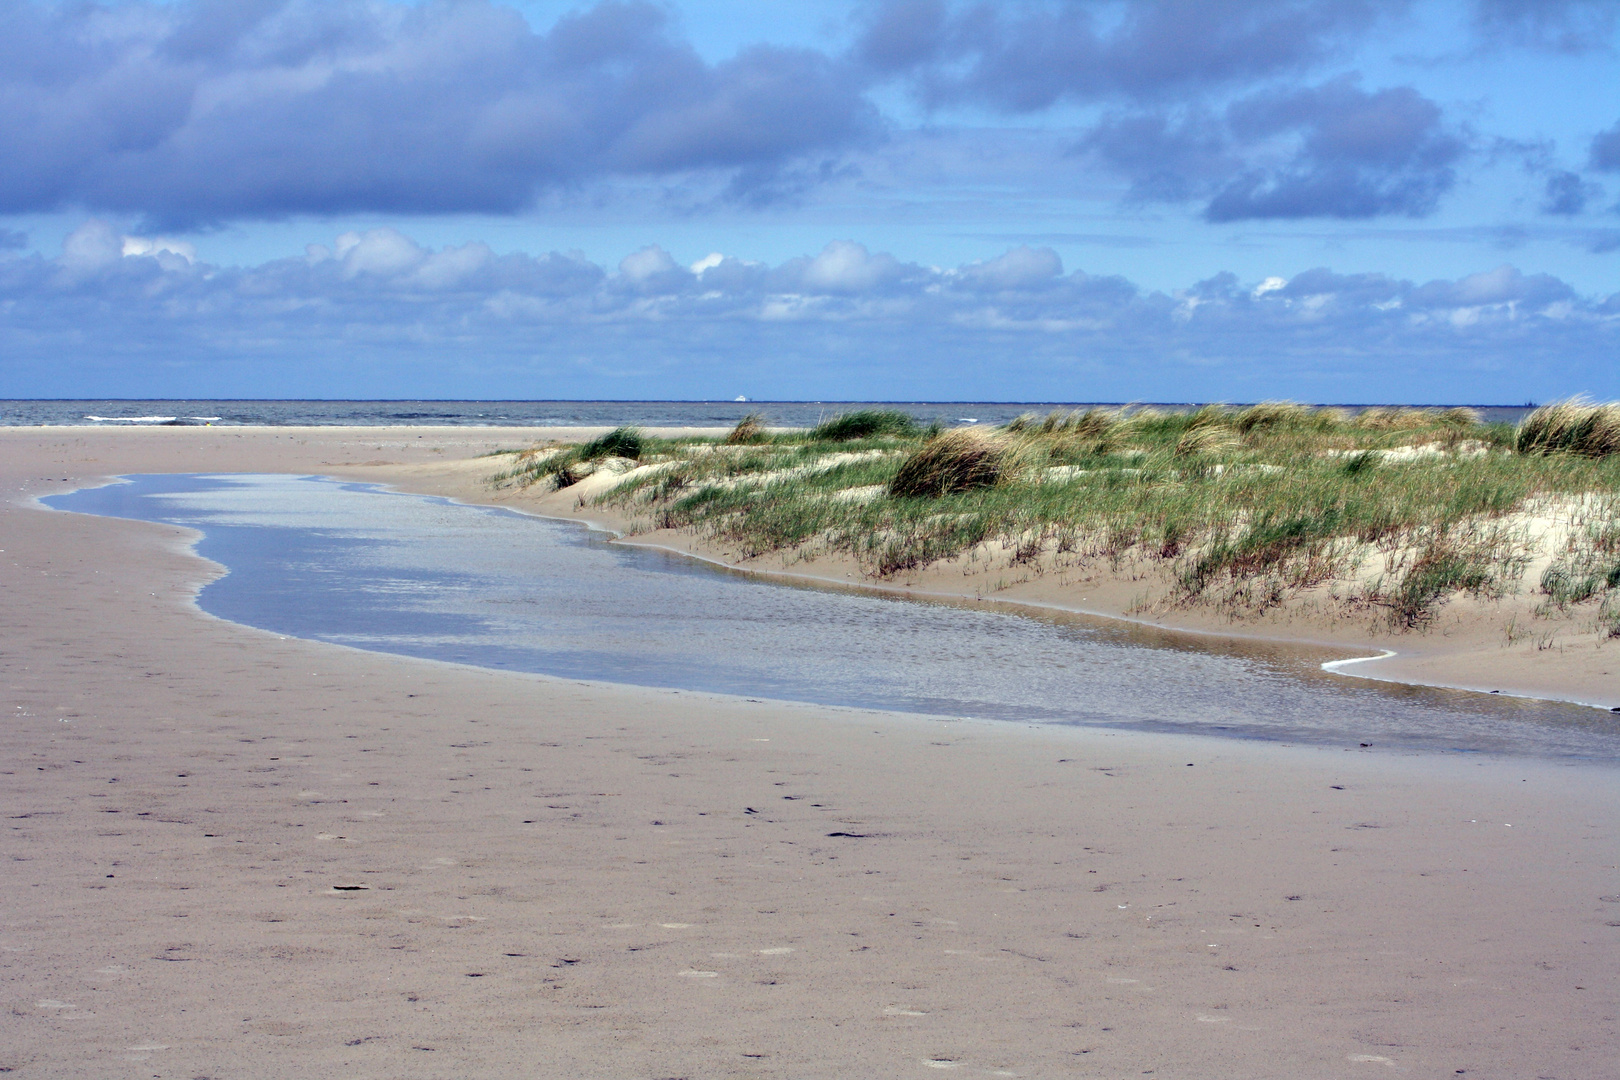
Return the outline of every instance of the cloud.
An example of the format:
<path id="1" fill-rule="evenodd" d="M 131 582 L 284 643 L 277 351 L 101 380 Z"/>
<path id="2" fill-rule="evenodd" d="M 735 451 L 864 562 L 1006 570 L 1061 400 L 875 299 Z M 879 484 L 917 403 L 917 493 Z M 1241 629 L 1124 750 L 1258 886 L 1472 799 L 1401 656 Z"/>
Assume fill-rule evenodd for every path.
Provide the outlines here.
<path id="1" fill-rule="evenodd" d="M 990 291 L 1011 291 L 1037 289 L 1056 284 L 1062 273 L 1062 262 L 1057 253 L 1048 247 L 1033 248 L 1028 246 L 1020 246 L 990 260 L 970 264 L 961 268 L 957 276 L 967 287 Z"/>
<path id="2" fill-rule="evenodd" d="M 1620 120 L 1615 125 L 1594 137 L 1590 147 L 1590 164 L 1593 169 L 1609 172 L 1620 171 Z"/>
<path id="3" fill-rule="evenodd" d="M 1135 202 L 1165 201 L 1178 202 L 1207 195 L 1222 182 L 1245 171 L 1246 163 L 1222 118 L 1205 110 L 1194 108 L 1174 117 L 1162 112 L 1107 115 L 1083 137 L 1076 151 L 1092 154 L 1115 171 L 1130 178 L 1129 200 Z"/>
<path id="4" fill-rule="evenodd" d="M 413 270 L 425 260 L 428 255 L 415 242 L 392 228 L 380 228 L 361 233 L 351 232 L 338 236 L 335 245 L 335 257 L 342 262 L 344 276 L 351 278 L 363 274 L 387 278 Z"/>
<path id="5" fill-rule="evenodd" d="M 1453 312 L 1488 307 L 1501 309 L 1522 307 L 1544 311 L 1560 303 L 1574 300 L 1576 295 L 1569 285 L 1548 274 L 1524 275 L 1513 266 L 1503 265 L 1489 271 L 1469 275 L 1455 281 L 1435 281 L 1409 291 L 1406 301 L 1413 307 Z"/>
<path id="6" fill-rule="evenodd" d="M 112 7 L 0 1 L 0 213 L 78 208 L 139 214 L 178 224 L 357 211 L 413 213 L 518 212 L 543 192 L 615 177 L 709 171 L 767 184 L 777 173 L 869 141 L 879 133 L 879 118 L 851 69 L 817 51 L 757 46 L 712 65 L 672 34 L 663 8 L 638 0 L 607 0 L 563 17 L 547 33 L 535 33 L 515 9 L 480 0 L 411 4 L 346 0 L 135 0 Z"/>
<path id="7" fill-rule="evenodd" d="M 1589 201 L 1601 198 L 1603 193 L 1600 186 L 1587 182 L 1578 174 L 1568 171 L 1559 171 L 1547 176 L 1541 209 L 1543 213 L 1562 216 L 1577 216 L 1584 212 Z"/>
<path id="8" fill-rule="evenodd" d="M 1369 393 L 1411 400 L 1520 400 L 1562 393 L 1620 394 L 1612 357 L 1620 322 L 1620 296 L 1584 297 L 1558 278 L 1504 266 L 1460 278 L 1419 283 L 1381 274 L 1342 274 L 1326 268 L 1247 282 L 1225 273 L 1167 292 L 1144 289 L 1121 277 L 1066 270 L 1051 249 L 1022 246 L 954 268 L 928 268 L 846 239 L 773 267 L 722 255 L 686 268 L 656 244 L 627 255 L 612 271 L 571 253 L 497 254 L 481 242 L 431 249 L 393 228 L 346 234 L 297 255 L 246 267 L 214 266 L 92 220 L 66 237 L 60 255 L 0 254 L 1 396 L 117 394 L 501 396 L 516 382 L 557 397 L 731 397 L 741 380 L 763 397 L 939 397 L 942 384 L 961 399 L 1085 400 L 1294 397 L 1364 401 Z"/>
<path id="9" fill-rule="evenodd" d="M 783 268 L 782 278 L 797 278 L 797 288 L 813 293 L 844 294 L 871 293 L 897 282 L 906 275 L 906 269 L 893 256 L 886 254 L 872 255 L 864 245 L 849 241 L 834 241 L 813 258 L 796 260 Z"/>
<path id="10" fill-rule="evenodd" d="M 972 101 L 1015 113 L 1041 110 L 1063 101 L 1156 101 L 1170 96 L 1250 84 L 1276 75 L 1300 72 L 1338 53 L 1386 14 L 1406 6 L 1403 0 L 1289 0 L 1260 4 L 1244 0 L 1128 0 L 1121 4 L 1075 3 L 1047 4 L 948 3 L 943 0 L 888 0 L 871 9 L 854 52 L 877 75 L 906 78 L 925 102 L 935 105 Z"/>
<path id="11" fill-rule="evenodd" d="M 1227 118 L 1236 137 L 1249 143 L 1282 135 L 1298 136 L 1300 146 L 1289 161 L 1278 167 L 1254 170 L 1228 184 L 1209 202 L 1204 215 L 1212 221 L 1323 216 L 1355 219 L 1390 214 L 1422 216 L 1433 211 L 1440 196 L 1455 184 L 1454 165 L 1466 150 L 1462 138 L 1443 129 L 1440 108 L 1408 86 L 1367 93 L 1345 78 L 1309 90 L 1260 95 L 1234 104 Z"/>
<path id="12" fill-rule="evenodd" d="M 1474 25 L 1486 43 L 1524 47 L 1558 53 L 1575 54 L 1612 49 L 1618 13 L 1612 0 L 1475 0 Z"/>
<path id="13" fill-rule="evenodd" d="M 1203 216 L 1213 222 L 1274 218 L 1363 219 L 1386 215 L 1425 216 L 1456 183 L 1455 167 L 1469 150 L 1464 136 L 1445 127 L 1440 107 L 1409 86 L 1363 91 L 1350 76 L 1312 87 L 1262 92 L 1238 99 L 1219 114 L 1200 109 L 1182 110 L 1178 116 L 1159 111 L 1106 115 L 1077 147 L 1131 180 L 1130 198 L 1139 201 L 1207 200 Z"/>

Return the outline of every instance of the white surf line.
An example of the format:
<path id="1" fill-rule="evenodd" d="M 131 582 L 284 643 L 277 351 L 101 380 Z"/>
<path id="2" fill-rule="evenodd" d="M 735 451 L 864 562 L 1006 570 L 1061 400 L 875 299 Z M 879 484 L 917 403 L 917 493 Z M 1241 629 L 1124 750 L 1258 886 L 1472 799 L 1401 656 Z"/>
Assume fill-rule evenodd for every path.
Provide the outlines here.
<path id="1" fill-rule="evenodd" d="M 1567 704 L 1597 709 L 1613 713 L 1620 712 L 1620 708 L 1570 697 L 1551 697 L 1545 694 L 1521 692 L 1507 689 L 1486 690 L 1474 685 L 1434 682 L 1414 682 L 1410 680 L 1384 677 L 1356 672 L 1346 672 L 1341 669 L 1351 665 L 1387 659 L 1399 655 L 1396 650 L 1382 650 L 1379 655 L 1357 657 L 1321 663 L 1322 670 L 1347 677 L 1398 685 L 1424 687 L 1459 691 L 1490 696 Z"/>
<path id="2" fill-rule="evenodd" d="M 1398 655 L 1395 650 L 1384 649 L 1377 655 L 1356 657 L 1324 662 L 1320 666 L 1323 671 L 1337 674 L 1341 674 L 1344 667 L 1356 664 L 1385 659 Z M 1393 682 L 1398 680 L 1380 679 L 1376 681 Z M 1374 677 L 1358 675 L 1354 677 L 1369 678 Z"/>

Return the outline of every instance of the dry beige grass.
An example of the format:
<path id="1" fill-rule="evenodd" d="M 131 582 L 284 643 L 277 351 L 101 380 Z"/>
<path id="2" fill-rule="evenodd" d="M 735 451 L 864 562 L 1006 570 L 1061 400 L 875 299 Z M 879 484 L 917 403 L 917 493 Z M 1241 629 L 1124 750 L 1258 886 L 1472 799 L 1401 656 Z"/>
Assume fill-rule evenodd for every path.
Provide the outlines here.
<path id="1" fill-rule="evenodd" d="M 1310 420 L 1314 411 L 1308 407 L 1291 401 L 1264 401 L 1248 407 L 1237 414 L 1234 420 L 1238 430 L 1246 434 L 1257 429 L 1288 426 L 1301 426 Z"/>
<path id="2" fill-rule="evenodd" d="M 1174 449 L 1175 457 L 1194 457 L 1220 453 L 1234 448 L 1239 442 L 1238 438 L 1229 428 L 1206 423 L 1198 426 L 1190 426 L 1177 442 Z"/>
<path id="3" fill-rule="evenodd" d="M 1596 404 L 1577 398 L 1538 408 L 1521 423 L 1516 436 L 1516 446 L 1520 453 L 1534 454 L 1569 453 L 1591 458 L 1599 458 L 1620 453 L 1620 402 Z"/>
<path id="4" fill-rule="evenodd" d="M 897 498 L 932 497 L 994 487 L 1009 480 L 1017 471 L 1018 455 L 1016 446 L 1006 437 L 990 435 L 978 429 L 967 428 L 950 431 L 930 440 L 905 459 L 889 485 L 889 494 Z"/>
<path id="5" fill-rule="evenodd" d="M 722 442 L 726 445 L 747 445 L 761 442 L 765 439 L 764 417 L 758 413 L 751 413 L 739 421 Z"/>

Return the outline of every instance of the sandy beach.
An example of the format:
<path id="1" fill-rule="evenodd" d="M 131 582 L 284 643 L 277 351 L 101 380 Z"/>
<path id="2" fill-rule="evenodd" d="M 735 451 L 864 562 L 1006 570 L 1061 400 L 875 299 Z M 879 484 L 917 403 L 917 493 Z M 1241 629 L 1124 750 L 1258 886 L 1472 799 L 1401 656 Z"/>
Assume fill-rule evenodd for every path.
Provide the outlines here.
<path id="1" fill-rule="evenodd" d="M 7 718 L 0 788 L 7 823 L 0 931 L 0 1070 L 24 1077 L 519 1077 L 566 1078 L 1019 1076 L 1604 1078 L 1620 1056 L 1620 811 L 1612 767 L 1324 750 L 1198 738 L 964 723 L 491 672 L 283 638 L 202 614 L 193 597 L 219 569 L 192 554 L 181 529 L 46 511 L 30 500 L 125 472 L 319 472 L 485 499 L 476 454 L 568 433 L 489 429 L 0 429 L 0 564 Z M 1615 681 L 1583 655 L 1533 668 L 1473 645 L 1477 670 L 1413 649 L 1434 680 L 1596 696 Z"/>

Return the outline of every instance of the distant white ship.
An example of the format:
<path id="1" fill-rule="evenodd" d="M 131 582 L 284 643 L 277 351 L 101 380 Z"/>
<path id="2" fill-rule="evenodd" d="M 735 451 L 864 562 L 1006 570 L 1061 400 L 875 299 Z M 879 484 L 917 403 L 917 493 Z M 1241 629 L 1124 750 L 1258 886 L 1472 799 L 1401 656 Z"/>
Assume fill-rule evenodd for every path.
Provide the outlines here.
<path id="1" fill-rule="evenodd" d="M 745 396 L 739 395 L 733 400 L 736 402 L 747 402 L 749 399 Z"/>

